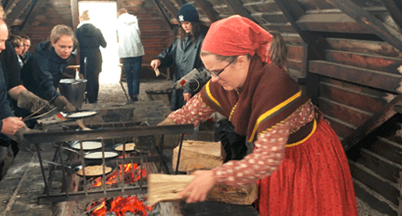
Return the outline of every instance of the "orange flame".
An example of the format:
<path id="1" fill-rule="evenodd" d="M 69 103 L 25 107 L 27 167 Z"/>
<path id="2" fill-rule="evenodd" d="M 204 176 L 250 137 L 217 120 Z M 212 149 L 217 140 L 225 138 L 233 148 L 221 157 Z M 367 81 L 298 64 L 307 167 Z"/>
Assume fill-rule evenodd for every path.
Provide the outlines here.
<path id="1" fill-rule="evenodd" d="M 144 205 L 143 201 L 139 200 L 136 196 L 129 196 L 124 198 L 120 196 L 110 201 L 110 208 L 107 208 L 106 201 L 102 201 L 101 206 L 97 208 L 91 212 L 91 216 L 105 216 L 107 212 L 112 212 L 117 216 L 121 216 L 125 215 L 126 212 L 130 212 L 136 214 L 140 214 L 141 212 L 143 216 L 147 216 L 147 211 L 151 212 L 153 210 L 153 206 L 149 207 L 145 205 Z M 99 203 L 100 202 L 96 202 L 91 205 L 89 209 L 93 208 L 93 207 Z"/>
<path id="2" fill-rule="evenodd" d="M 140 169 L 137 164 L 133 164 L 129 163 L 130 164 L 124 164 L 124 168 L 122 165 L 119 165 L 119 171 L 115 171 L 110 177 L 109 176 L 105 182 L 106 185 L 112 185 L 118 183 L 117 175 L 122 176 L 123 176 L 123 179 L 124 183 L 131 183 L 137 181 L 141 178 L 141 174 L 143 178 L 144 177 L 146 176 L 146 170 L 144 169 L 140 170 Z M 94 179 L 93 187 L 98 187 L 102 185 L 102 177 L 96 177 L 98 178 Z M 134 173 L 137 173 L 136 178 L 134 178 Z"/>

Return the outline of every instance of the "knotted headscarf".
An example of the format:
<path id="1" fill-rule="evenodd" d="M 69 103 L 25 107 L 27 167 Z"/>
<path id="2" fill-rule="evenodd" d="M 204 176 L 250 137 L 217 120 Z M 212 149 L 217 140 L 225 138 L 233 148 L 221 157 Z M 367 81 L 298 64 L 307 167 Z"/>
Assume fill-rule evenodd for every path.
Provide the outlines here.
<path id="1" fill-rule="evenodd" d="M 237 15 L 235 15 L 212 23 L 204 40 L 201 50 L 224 56 L 236 56 L 248 54 L 253 57 L 257 53 L 263 62 L 270 63 L 271 61 L 269 56 L 272 37 L 274 37 L 271 34 L 254 22 L 244 17 Z"/>

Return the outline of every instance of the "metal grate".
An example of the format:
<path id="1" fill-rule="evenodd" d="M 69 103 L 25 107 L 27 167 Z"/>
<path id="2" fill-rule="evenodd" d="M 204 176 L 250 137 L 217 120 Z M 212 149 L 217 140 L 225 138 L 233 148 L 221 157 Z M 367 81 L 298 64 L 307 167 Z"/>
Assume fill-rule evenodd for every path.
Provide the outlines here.
<path id="1" fill-rule="evenodd" d="M 24 143 L 34 143 L 38 150 L 37 152 L 45 187 L 43 196 L 38 197 L 39 203 L 58 202 L 73 200 L 78 200 L 90 197 L 99 198 L 146 193 L 147 184 L 142 174 L 142 169 L 149 173 L 162 172 L 162 168 L 166 173 L 170 173 L 163 161 L 163 136 L 166 134 L 180 134 L 181 138 L 179 144 L 181 149 L 184 134 L 194 133 L 193 125 L 148 126 L 145 122 L 139 123 L 120 123 L 95 125 L 91 125 L 90 128 L 98 128 L 88 131 L 81 131 L 76 128 L 64 127 L 60 130 L 55 130 L 44 133 L 33 133 L 24 135 Z M 99 187 L 91 187 L 92 178 L 85 176 L 85 169 L 82 177 L 75 174 L 70 169 L 79 165 L 84 166 L 87 162 L 84 158 L 84 152 L 82 148 L 82 141 L 88 141 L 91 140 L 100 140 L 102 144 L 102 164 L 112 164 L 116 167 L 126 164 L 139 164 L 139 177 L 137 171 L 132 171 L 133 178 L 140 178 L 136 182 L 124 183 L 124 175 L 117 175 L 117 183 L 109 188 L 105 183 L 109 175 L 105 172 L 105 167 L 101 176 L 102 185 Z M 149 147 L 150 151 L 146 152 L 138 152 L 134 154 L 127 152 L 123 149 L 122 158 L 104 159 L 104 152 L 117 142 L 135 138 L 142 141 L 145 145 Z M 41 154 L 39 147 L 41 143 L 55 143 L 55 152 L 51 163 L 56 163 L 60 164 L 61 171 L 56 167 L 52 167 L 46 172 Z M 79 153 L 69 153 L 77 155 L 63 160 L 63 154 L 66 153 L 66 145 L 73 141 L 79 141 L 81 146 Z M 156 146 L 152 136 L 160 134 L 161 138 L 160 146 Z M 53 187 L 53 183 L 55 179 L 61 179 L 62 187 L 58 188 Z M 178 157 L 177 165 L 180 159 Z"/>

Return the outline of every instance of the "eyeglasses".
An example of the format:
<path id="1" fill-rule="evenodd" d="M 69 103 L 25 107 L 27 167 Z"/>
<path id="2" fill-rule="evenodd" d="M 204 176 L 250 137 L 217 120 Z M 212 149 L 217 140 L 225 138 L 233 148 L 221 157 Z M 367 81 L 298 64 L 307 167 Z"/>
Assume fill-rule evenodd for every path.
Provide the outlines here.
<path id="1" fill-rule="evenodd" d="M 215 75 L 217 79 L 221 78 L 219 76 L 226 68 L 237 60 L 237 58 L 236 58 L 230 62 L 223 68 L 218 72 L 213 72 L 208 69 L 205 68 L 206 72 L 211 74 Z"/>

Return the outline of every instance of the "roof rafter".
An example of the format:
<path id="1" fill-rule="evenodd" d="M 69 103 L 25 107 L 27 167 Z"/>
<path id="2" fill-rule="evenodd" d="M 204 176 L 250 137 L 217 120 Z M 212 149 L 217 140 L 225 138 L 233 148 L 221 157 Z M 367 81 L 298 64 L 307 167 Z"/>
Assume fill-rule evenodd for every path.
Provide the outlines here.
<path id="1" fill-rule="evenodd" d="M 171 30 L 173 29 L 172 25 L 169 20 L 167 16 L 166 16 L 158 2 L 155 0 L 153 0 L 153 1 L 156 6 L 156 7 L 160 13 L 164 18 L 165 19 L 163 19 L 170 28 Z"/>
<path id="2" fill-rule="evenodd" d="M 208 18 L 211 22 L 214 22 L 220 19 L 219 15 L 218 15 L 209 2 L 206 1 L 208 0 L 197 0 L 193 1 L 200 7 L 202 8 L 202 9 L 206 14 Z"/>
<path id="3" fill-rule="evenodd" d="M 6 20 L 5 20 L 8 26 L 12 25 L 13 22 L 20 16 L 23 11 L 31 2 L 31 0 L 20 0 L 16 6 L 15 6 L 10 14 L 8 14 Z"/>
<path id="4" fill-rule="evenodd" d="M 177 17 L 179 10 L 170 2 L 172 1 L 164 0 L 160 0 L 166 7 L 168 11 L 172 14 L 173 17 Z"/>
<path id="5" fill-rule="evenodd" d="M 250 14 L 243 6 L 241 1 L 239 0 L 224 0 L 227 5 L 232 9 L 235 14 L 238 14 L 251 20 L 255 21 L 253 17 Z"/>
<path id="6" fill-rule="evenodd" d="M 399 0 L 398 1 L 392 0 L 382 0 L 383 4 L 385 5 L 394 21 L 396 22 L 401 29 L 402 27 L 402 2 Z"/>
<path id="7" fill-rule="evenodd" d="M 363 25 L 368 28 L 371 32 L 390 44 L 396 48 L 400 51 L 402 51 L 402 33 L 400 29 L 396 29 L 386 24 L 365 10 L 349 0 L 325 0 L 352 18 L 357 22 Z"/>

